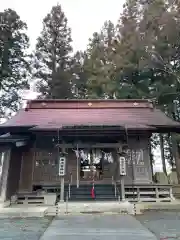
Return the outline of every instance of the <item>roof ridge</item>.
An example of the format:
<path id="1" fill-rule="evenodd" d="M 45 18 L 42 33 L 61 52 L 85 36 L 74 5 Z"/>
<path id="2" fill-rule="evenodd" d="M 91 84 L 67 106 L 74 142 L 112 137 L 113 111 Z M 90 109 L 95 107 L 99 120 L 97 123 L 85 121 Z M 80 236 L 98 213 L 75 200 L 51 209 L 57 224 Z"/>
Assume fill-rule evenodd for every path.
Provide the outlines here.
<path id="1" fill-rule="evenodd" d="M 34 99 L 26 101 L 29 103 L 44 102 L 141 102 L 152 103 L 152 100 L 148 99 Z"/>

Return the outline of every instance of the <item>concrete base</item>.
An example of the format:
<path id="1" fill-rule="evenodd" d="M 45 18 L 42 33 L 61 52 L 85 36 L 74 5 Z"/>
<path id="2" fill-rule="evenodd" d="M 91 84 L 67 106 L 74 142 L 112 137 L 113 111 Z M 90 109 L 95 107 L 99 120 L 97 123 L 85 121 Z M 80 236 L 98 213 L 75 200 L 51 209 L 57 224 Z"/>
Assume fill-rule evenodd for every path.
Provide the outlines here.
<path id="1" fill-rule="evenodd" d="M 10 218 L 25 217 L 23 218 L 32 217 L 44 217 L 46 215 L 47 211 L 47 207 L 25 207 L 21 206 L 23 207 L 9 207 L 1 209 L 0 210 L 0 218 Z"/>
<path id="2" fill-rule="evenodd" d="M 131 215 L 140 214 L 144 211 L 151 210 L 180 210 L 180 201 L 176 200 L 176 201 L 165 203 L 161 202 L 157 203 L 158 202 L 150 203 L 137 203 L 133 204 L 128 202 L 78 202 L 60 203 L 56 206 L 30 206 L 32 207 L 21 205 L 22 206 L 16 205 L 4 208 L 0 208 L 0 218 L 31 217 L 40 217 L 49 216 L 64 215 L 68 214 L 72 215 L 87 214 L 129 214 Z"/>
<path id="3" fill-rule="evenodd" d="M 44 204 L 47 205 L 55 205 L 56 199 L 56 194 L 54 193 L 50 193 L 44 194 L 43 192 L 42 196 L 44 197 Z"/>
<path id="4" fill-rule="evenodd" d="M 18 199 L 17 195 L 13 195 L 12 197 L 11 195 L 11 204 L 16 204 L 17 203 L 17 199 Z"/>
<path id="5" fill-rule="evenodd" d="M 11 203 L 9 202 L 11 201 L 7 201 L 3 202 L 0 202 L 0 210 L 3 208 L 9 207 Z"/>
<path id="6" fill-rule="evenodd" d="M 176 201 L 169 202 L 165 202 L 139 203 L 141 202 L 137 203 L 122 202 L 82 202 L 84 203 L 79 202 L 61 203 L 59 203 L 57 207 L 55 206 L 48 207 L 47 214 L 48 215 L 52 216 L 56 215 L 71 214 L 95 213 L 106 214 L 128 214 L 135 215 L 143 213 L 143 211 L 150 210 L 171 210 L 180 209 L 180 201 L 176 200 Z"/>
<path id="7" fill-rule="evenodd" d="M 67 202 L 69 203 L 63 202 L 65 203 L 59 203 L 58 206 L 50 207 L 49 206 L 47 215 L 56 215 L 78 213 L 101 213 L 128 214 L 134 214 L 134 205 L 128 202 Z"/>
<path id="8" fill-rule="evenodd" d="M 142 212 L 148 210 L 179 210 L 180 208 L 180 200 L 174 200 L 171 202 L 162 202 L 146 203 L 137 203 L 136 206 L 137 210 Z"/>

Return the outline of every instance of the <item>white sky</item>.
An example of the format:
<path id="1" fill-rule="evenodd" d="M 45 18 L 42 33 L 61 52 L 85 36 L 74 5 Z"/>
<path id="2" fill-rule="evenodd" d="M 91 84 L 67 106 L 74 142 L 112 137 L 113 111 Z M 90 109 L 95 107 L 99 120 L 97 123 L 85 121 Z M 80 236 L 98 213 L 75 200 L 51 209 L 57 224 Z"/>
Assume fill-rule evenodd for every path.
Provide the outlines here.
<path id="1" fill-rule="evenodd" d="M 111 20 L 115 25 L 122 11 L 122 6 L 125 0 L 58 0 L 0 0 L 0 11 L 3 11 L 4 9 L 11 8 L 15 10 L 20 16 L 22 20 L 26 22 L 28 27 L 28 35 L 30 39 L 30 45 L 31 49 L 34 49 L 36 42 L 36 40 L 40 33 L 42 29 L 42 21 L 45 16 L 51 11 L 52 6 L 57 4 L 57 3 L 61 4 L 63 10 L 68 20 L 68 25 L 72 30 L 73 47 L 74 51 L 79 50 L 85 50 L 89 39 L 95 31 L 99 31 L 103 25 L 106 20 Z M 36 98 L 37 94 L 34 92 L 30 91 L 31 93 L 25 92 L 26 98 Z"/>
<path id="2" fill-rule="evenodd" d="M 17 11 L 21 18 L 23 20 L 27 23 L 28 27 L 28 34 L 30 38 L 32 48 L 35 45 L 37 36 L 39 35 L 42 28 L 42 20 L 51 9 L 53 5 L 60 3 L 64 12 L 65 12 L 69 24 L 68 24 L 72 31 L 73 44 L 74 50 L 83 50 L 85 49 L 89 39 L 94 31 L 99 31 L 103 24 L 105 20 L 110 20 L 115 23 L 116 23 L 122 11 L 122 6 L 125 0 L 58 0 L 0 0 L 0 11 L 1 11 L 7 8 L 11 8 Z"/>

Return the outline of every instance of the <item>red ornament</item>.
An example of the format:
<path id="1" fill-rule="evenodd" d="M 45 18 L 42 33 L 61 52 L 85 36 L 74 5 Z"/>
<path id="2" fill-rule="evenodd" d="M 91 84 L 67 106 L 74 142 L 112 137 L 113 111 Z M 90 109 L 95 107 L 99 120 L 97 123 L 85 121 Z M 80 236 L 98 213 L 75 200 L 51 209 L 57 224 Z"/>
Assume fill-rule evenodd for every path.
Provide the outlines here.
<path id="1" fill-rule="evenodd" d="M 91 190 L 91 196 L 94 200 L 95 198 L 95 196 L 94 185 Z"/>

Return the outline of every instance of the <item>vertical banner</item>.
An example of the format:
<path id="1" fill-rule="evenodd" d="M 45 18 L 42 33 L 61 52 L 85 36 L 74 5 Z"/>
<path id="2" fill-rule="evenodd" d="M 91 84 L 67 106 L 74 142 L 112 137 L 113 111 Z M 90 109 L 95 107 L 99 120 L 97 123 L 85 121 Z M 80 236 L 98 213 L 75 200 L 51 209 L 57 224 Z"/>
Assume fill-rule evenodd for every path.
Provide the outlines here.
<path id="1" fill-rule="evenodd" d="M 59 160 L 59 174 L 58 172 L 59 176 L 63 177 L 61 176 L 65 176 L 65 172 L 66 162 L 66 158 L 64 157 L 60 157 Z"/>
<path id="2" fill-rule="evenodd" d="M 119 157 L 119 165 L 120 169 L 118 170 L 120 170 L 120 174 L 121 176 L 125 176 L 126 174 L 126 161 L 125 157 L 121 157 L 123 156 Z"/>

